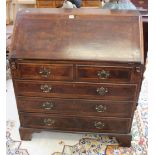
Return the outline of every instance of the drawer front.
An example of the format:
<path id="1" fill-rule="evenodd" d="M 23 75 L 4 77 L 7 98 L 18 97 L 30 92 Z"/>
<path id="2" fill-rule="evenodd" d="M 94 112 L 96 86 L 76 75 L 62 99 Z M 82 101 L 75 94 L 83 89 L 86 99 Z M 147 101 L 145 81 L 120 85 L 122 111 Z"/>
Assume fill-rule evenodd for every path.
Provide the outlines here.
<path id="1" fill-rule="evenodd" d="M 72 81 L 73 79 L 73 65 L 71 64 L 43 64 L 25 63 L 18 63 L 18 77 L 16 78 L 25 79 L 42 80 L 61 80 L 59 81 L 63 80 Z"/>
<path id="2" fill-rule="evenodd" d="M 41 114 L 27 114 L 22 113 L 20 116 L 21 126 L 24 127 L 36 128 L 45 129 L 61 130 L 85 132 L 102 132 L 107 133 L 105 132 L 112 133 L 110 132 L 121 133 L 129 133 L 130 119 L 125 119 L 105 118 L 83 117 L 70 117 L 66 116 Z"/>
<path id="3" fill-rule="evenodd" d="M 127 85 L 123 84 L 119 85 L 115 84 L 99 84 L 79 83 L 73 83 L 53 82 L 47 82 L 41 81 L 37 82 L 31 81 L 20 81 L 16 80 L 15 83 L 16 95 L 21 96 L 26 96 L 51 97 L 70 98 L 77 98 L 96 99 L 115 100 L 131 101 L 135 100 L 136 90 L 136 85 Z"/>
<path id="4" fill-rule="evenodd" d="M 28 98 L 22 97 L 17 97 L 18 109 L 22 112 L 31 112 L 56 113 L 77 115 L 90 116 L 94 115 L 96 116 L 100 116 L 119 117 L 131 117 L 132 115 L 132 109 L 133 103 L 131 102 L 114 102 L 110 101 L 84 100 L 80 100 L 62 99 L 38 98 L 26 97 Z"/>
<path id="5" fill-rule="evenodd" d="M 82 81 L 99 82 L 126 82 L 126 83 L 131 81 L 133 68 L 131 67 L 113 67 L 91 66 L 77 66 L 76 71 L 77 74 L 76 75 L 77 81 Z"/>

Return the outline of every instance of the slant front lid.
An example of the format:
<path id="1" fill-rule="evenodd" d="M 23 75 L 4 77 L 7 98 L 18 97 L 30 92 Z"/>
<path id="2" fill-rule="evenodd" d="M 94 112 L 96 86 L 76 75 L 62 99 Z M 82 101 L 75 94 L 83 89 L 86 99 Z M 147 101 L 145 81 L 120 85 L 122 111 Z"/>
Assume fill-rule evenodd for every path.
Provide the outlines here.
<path id="1" fill-rule="evenodd" d="M 63 60 L 73 60 L 106 61 L 118 61 L 139 62 L 143 63 L 142 25 L 141 20 L 138 13 L 133 11 L 114 11 L 99 9 L 28 9 L 18 13 L 16 22 L 14 30 L 14 34 L 13 38 L 11 55 L 17 58 L 28 59 L 40 59 Z"/>

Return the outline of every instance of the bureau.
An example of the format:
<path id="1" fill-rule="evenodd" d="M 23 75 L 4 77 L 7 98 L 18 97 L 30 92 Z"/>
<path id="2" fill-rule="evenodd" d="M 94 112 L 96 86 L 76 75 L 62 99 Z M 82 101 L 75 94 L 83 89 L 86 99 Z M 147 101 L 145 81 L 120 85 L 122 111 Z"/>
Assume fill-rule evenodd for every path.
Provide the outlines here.
<path id="1" fill-rule="evenodd" d="M 90 132 L 101 133 L 116 138 L 121 146 L 130 146 L 132 136 L 130 132 L 131 130 L 133 116 L 137 105 L 142 80 L 144 64 L 142 24 L 141 18 L 138 12 L 134 11 L 114 11 L 99 9 L 79 9 L 29 9 L 18 12 L 14 29 L 11 51 L 9 58 L 13 82 L 20 122 L 20 135 L 22 140 L 31 140 L 33 132 L 40 132 L 44 130 L 67 132 Z"/>

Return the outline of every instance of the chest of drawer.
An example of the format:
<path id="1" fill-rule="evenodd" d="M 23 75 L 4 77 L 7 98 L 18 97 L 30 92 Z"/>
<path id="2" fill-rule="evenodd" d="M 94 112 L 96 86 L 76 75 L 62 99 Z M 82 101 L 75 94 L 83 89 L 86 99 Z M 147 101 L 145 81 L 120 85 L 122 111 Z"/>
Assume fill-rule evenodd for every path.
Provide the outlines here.
<path id="1" fill-rule="evenodd" d="M 91 66 L 77 65 L 76 69 L 76 73 L 77 81 L 81 81 L 100 82 L 121 82 L 128 83 L 132 80 L 132 76 L 134 76 L 133 71 L 133 67 L 126 67 L 116 66 L 118 67 L 112 66 L 111 67 L 105 66 Z"/>
<path id="2" fill-rule="evenodd" d="M 133 102 L 122 102 L 110 101 L 90 100 L 83 100 L 61 99 L 45 98 L 21 97 L 17 97 L 17 102 L 19 111 L 24 112 L 32 112 L 51 113 L 57 113 L 66 114 L 89 116 L 88 115 L 100 116 L 119 117 L 131 117 L 132 111 Z"/>
<path id="3" fill-rule="evenodd" d="M 24 81 L 16 80 L 15 82 L 16 94 L 19 96 L 34 96 L 51 97 L 70 98 L 77 98 L 96 99 L 115 100 L 131 101 L 135 100 L 136 94 L 136 85 L 118 84 L 102 84 L 82 83 L 77 83 L 57 82 L 53 82 L 35 81 L 37 82 L 31 81 Z"/>
<path id="4" fill-rule="evenodd" d="M 112 133 L 110 132 L 123 133 L 128 133 L 129 131 L 130 119 L 124 119 L 108 118 L 104 118 L 86 117 L 73 117 L 56 115 L 38 114 L 27 114 L 21 113 L 23 114 L 20 114 L 21 125 L 24 127 L 38 128 L 43 129 L 48 129 L 74 131 L 91 132 L 95 131 L 96 132 L 105 132 Z"/>
<path id="5" fill-rule="evenodd" d="M 52 64 L 30 63 L 18 63 L 17 66 L 17 72 L 14 76 L 14 78 L 26 79 L 39 80 L 54 80 L 52 81 L 58 80 L 62 81 L 63 80 L 68 81 L 72 81 L 73 79 L 73 65 L 71 64 Z"/>

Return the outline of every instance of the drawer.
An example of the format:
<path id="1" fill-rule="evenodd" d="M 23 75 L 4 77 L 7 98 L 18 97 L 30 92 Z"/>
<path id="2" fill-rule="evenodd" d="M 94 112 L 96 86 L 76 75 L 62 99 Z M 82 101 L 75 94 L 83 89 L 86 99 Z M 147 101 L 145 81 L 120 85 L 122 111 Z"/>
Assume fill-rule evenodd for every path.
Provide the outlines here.
<path id="1" fill-rule="evenodd" d="M 25 79 L 42 80 L 55 80 L 62 81 L 60 80 L 72 81 L 73 79 L 73 65 L 71 64 L 48 64 L 30 63 L 18 63 L 17 65 L 18 70 L 18 74 L 16 78 Z"/>
<path id="2" fill-rule="evenodd" d="M 15 83 L 16 95 L 21 96 L 27 96 L 46 97 L 51 97 L 70 98 L 77 98 L 96 99 L 115 100 L 131 101 L 135 100 L 136 90 L 136 85 L 115 84 L 101 84 L 83 83 L 55 82 L 35 81 L 24 81 L 16 80 Z"/>
<path id="3" fill-rule="evenodd" d="M 56 113 L 67 114 L 78 115 L 93 116 L 91 115 L 100 116 L 119 117 L 131 117 L 132 111 L 133 102 L 121 102 L 93 100 L 78 100 L 66 99 L 40 98 L 26 97 L 28 98 L 22 97 L 17 97 L 18 110 L 22 112 L 32 112 L 51 113 Z"/>
<path id="4" fill-rule="evenodd" d="M 112 133 L 110 132 L 121 133 L 129 133 L 129 128 L 131 120 L 130 119 L 116 118 L 105 118 L 85 117 L 71 117 L 63 115 L 50 115 L 38 113 L 39 114 L 29 114 L 21 113 L 20 116 L 21 126 L 24 127 L 32 128 L 49 129 L 58 130 L 69 131 L 88 132 L 102 132 L 107 133 L 105 132 Z"/>
<path id="5" fill-rule="evenodd" d="M 133 69 L 132 67 L 116 67 L 110 66 L 112 67 L 102 66 L 86 66 L 80 65 L 76 67 L 76 77 L 77 81 L 82 81 L 99 82 L 122 82 L 127 83 L 131 81 Z"/>

